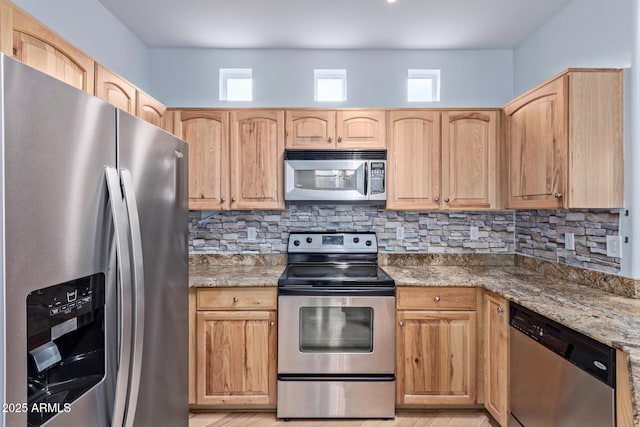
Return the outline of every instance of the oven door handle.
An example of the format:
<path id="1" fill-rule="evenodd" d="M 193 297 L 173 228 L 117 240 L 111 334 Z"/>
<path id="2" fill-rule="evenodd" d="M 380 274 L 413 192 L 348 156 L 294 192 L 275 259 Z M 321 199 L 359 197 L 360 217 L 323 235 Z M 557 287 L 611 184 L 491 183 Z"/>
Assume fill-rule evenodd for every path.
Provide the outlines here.
<path id="1" fill-rule="evenodd" d="M 387 287 L 382 287 L 374 289 L 356 289 L 314 288 L 294 289 L 282 287 L 278 288 L 278 294 L 281 296 L 335 296 L 340 297 L 349 296 L 358 297 L 381 296 L 395 296 L 395 288 L 391 286 Z"/>

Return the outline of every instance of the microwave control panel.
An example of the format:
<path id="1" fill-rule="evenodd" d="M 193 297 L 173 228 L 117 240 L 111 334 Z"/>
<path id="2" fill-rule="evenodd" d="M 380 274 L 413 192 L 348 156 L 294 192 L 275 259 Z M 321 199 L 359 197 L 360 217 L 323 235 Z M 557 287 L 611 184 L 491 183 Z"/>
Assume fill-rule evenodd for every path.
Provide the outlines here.
<path id="1" fill-rule="evenodd" d="M 370 194 L 372 195 L 381 194 L 385 193 L 385 162 L 376 162 L 374 161 L 370 163 L 371 169 L 371 189 Z"/>

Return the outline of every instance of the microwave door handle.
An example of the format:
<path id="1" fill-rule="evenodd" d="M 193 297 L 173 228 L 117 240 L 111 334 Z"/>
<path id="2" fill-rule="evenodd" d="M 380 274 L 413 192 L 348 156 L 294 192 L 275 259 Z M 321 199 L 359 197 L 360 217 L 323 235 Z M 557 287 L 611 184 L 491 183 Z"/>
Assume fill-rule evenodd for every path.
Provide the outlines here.
<path id="1" fill-rule="evenodd" d="M 364 195 L 367 196 L 368 196 L 368 166 L 369 162 L 365 162 L 364 165 Z"/>

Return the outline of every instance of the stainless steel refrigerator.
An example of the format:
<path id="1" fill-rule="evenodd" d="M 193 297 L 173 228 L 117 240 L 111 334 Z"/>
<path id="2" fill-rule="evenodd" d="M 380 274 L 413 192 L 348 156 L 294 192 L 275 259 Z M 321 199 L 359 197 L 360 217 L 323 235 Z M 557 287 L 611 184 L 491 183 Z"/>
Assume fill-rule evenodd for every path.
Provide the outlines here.
<path id="1" fill-rule="evenodd" d="M 188 336 L 187 147 L 184 142 L 155 127 L 10 58 L 0 56 L 0 382 L 0 427 L 9 426 L 188 426 Z"/>

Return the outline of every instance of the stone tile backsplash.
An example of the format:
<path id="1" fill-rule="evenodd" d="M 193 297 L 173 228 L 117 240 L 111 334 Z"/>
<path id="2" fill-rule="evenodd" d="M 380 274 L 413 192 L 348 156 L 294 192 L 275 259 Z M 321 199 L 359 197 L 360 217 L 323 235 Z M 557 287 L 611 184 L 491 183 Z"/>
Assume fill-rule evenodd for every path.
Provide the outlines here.
<path id="1" fill-rule="evenodd" d="M 618 235 L 620 210 L 548 210 L 457 212 L 437 212 L 391 211 L 369 206 L 323 206 L 301 205 L 289 207 L 283 211 L 242 211 L 190 212 L 189 252 L 193 254 L 285 254 L 289 232 L 310 230 L 373 231 L 377 232 L 380 253 L 488 253 L 492 254 L 515 253 L 550 261 L 612 273 L 620 273 L 620 258 L 606 257 L 606 235 Z M 574 232 L 575 250 L 566 250 L 564 238 L 566 232 Z M 248 240 L 247 227 L 255 227 L 257 233 L 255 241 Z M 471 226 L 478 227 L 478 240 L 470 240 Z M 396 240 L 396 229 L 400 226 L 404 227 L 404 239 Z"/>
<path id="2" fill-rule="evenodd" d="M 358 231 L 373 231 L 377 233 L 380 253 L 511 253 L 515 251 L 514 227 L 514 211 L 466 212 L 432 212 L 390 211 L 370 206 L 322 206 L 302 205 L 289 207 L 283 211 L 224 211 L 210 212 L 211 216 L 202 220 L 200 211 L 190 211 L 190 225 L 189 247 L 190 253 L 285 253 L 289 231 L 317 231 L 321 230 Z M 247 227 L 255 227 L 257 232 L 255 241 L 248 241 Z M 478 240 L 470 240 L 470 226 L 478 227 Z M 404 226 L 404 239 L 396 240 L 396 227 Z"/>
<path id="3" fill-rule="evenodd" d="M 614 258 L 606 256 L 606 237 L 618 235 L 620 210 L 531 210 L 531 211 L 515 211 L 516 247 L 517 253 L 549 261 L 613 273 L 618 273 L 620 269 L 620 258 Z M 565 233 L 574 233 L 575 250 L 565 250 Z"/>

